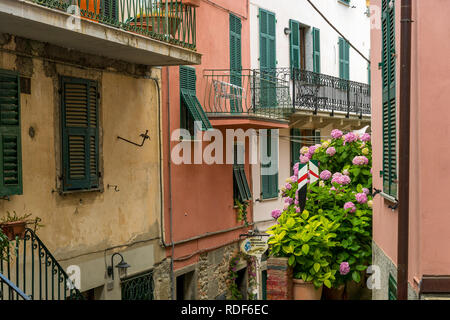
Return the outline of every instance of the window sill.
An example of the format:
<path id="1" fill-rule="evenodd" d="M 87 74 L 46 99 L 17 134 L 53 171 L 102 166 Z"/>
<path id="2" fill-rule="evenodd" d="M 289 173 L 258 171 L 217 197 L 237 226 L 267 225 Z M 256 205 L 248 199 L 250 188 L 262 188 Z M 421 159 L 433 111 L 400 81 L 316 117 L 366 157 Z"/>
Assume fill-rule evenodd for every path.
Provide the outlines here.
<path id="1" fill-rule="evenodd" d="M 278 196 L 276 197 L 262 199 L 260 199 L 260 202 L 265 202 L 277 200 L 280 198 Z"/>
<path id="2" fill-rule="evenodd" d="M 59 195 L 63 196 L 67 195 L 78 194 L 92 193 L 97 192 L 102 193 L 103 191 L 103 189 L 101 188 L 94 188 L 96 189 L 84 190 L 80 190 L 64 191 L 60 190 L 58 191 Z"/>
<path id="3" fill-rule="evenodd" d="M 393 204 L 397 204 L 398 202 L 398 200 L 392 196 L 383 192 L 381 192 L 380 195 L 386 200 L 392 203 Z"/>

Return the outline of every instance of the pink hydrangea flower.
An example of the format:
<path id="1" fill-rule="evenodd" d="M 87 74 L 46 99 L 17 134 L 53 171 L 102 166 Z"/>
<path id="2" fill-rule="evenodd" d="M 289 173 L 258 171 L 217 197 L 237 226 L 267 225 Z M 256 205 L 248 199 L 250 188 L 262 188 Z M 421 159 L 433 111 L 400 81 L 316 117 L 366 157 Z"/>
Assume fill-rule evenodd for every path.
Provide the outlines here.
<path id="1" fill-rule="evenodd" d="M 369 159 L 368 161 L 367 157 L 363 156 L 356 156 L 352 161 L 353 164 L 356 165 L 362 166 L 363 165 L 367 165 L 369 163 Z"/>
<path id="2" fill-rule="evenodd" d="M 359 137 L 360 140 L 364 142 L 368 142 L 372 139 L 371 138 L 370 134 L 366 133 L 365 133 Z"/>
<path id="3" fill-rule="evenodd" d="M 314 155 L 316 148 L 317 150 L 317 146 L 311 146 L 309 149 L 308 155 L 310 159 L 311 157 L 312 159 L 313 153 Z"/>
<path id="4" fill-rule="evenodd" d="M 271 214 L 274 219 L 278 219 L 281 215 L 282 214 L 281 210 L 276 209 L 278 210 L 273 210 Z"/>
<path id="5" fill-rule="evenodd" d="M 307 155 L 305 156 L 301 155 L 300 158 L 300 162 L 303 164 L 305 164 L 309 162 L 310 160 L 309 156 Z"/>
<path id="6" fill-rule="evenodd" d="M 288 182 L 285 186 L 285 187 L 287 190 L 291 190 L 292 189 L 292 185 L 289 183 Z"/>
<path id="7" fill-rule="evenodd" d="M 359 193 L 355 195 L 356 200 L 359 204 L 363 204 L 367 202 L 368 199 L 366 194 L 364 193 Z"/>
<path id="8" fill-rule="evenodd" d="M 288 196 L 285 200 L 285 204 L 286 203 L 290 205 L 292 205 L 294 203 L 294 199 L 293 199 L 289 197 Z"/>
<path id="9" fill-rule="evenodd" d="M 337 139 L 339 139 L 343 135 L 342 131 L 338 130 L 339 129 L 336 129 L 332 130 L 331 134 L 332 138 Z"/>
<path id="10" fill-rule="evenodd" d="M 334 147 L 329 147 L 326 151 L 326 153 L 330 156 L 334 156 L 336 153 L 336 151 Z"/>
<path id="11" fill-rule="evenodd" d="M 341 275 L 345 275 L 349 273 L 350 271 L 350 267 L 348 262 L 342 262 L 340 265 L 340 273 Z"/>
<path id="12" fill-rule="evenodd" d="M 350 171 L 349 173 L 348 169 L 344 169 L 346 170 L 343 170 L 343 174 L 347 176 L 351 175 L 350 174 Z"/>
<path id="13" fill-rule="evenodd" d="M 300 213 L 301 211 L 299 207 L 295 207 L 296 213 Z"/>
<path id="14" fill-rule="evenodd" d="M 344 140 L 344 146 L 346 143 L 350 143 L 356 141 L 357 141 L 358 138 L 356 134 L 352 132 L 350 132 L 343 136 Z"/>
<path id="15" fill-rule="evenodd" d="M 321 172 L 320 175 L 320 179 L 325 180 L 325 181 L 330 179 L 332 175 L 330 171 L 326 170 L 325 170 Z"/>
<path id="16" fill-rule="evenodd" d="M 350 177 L 342 174 L 338 172 L 334 174 L 331 182 L 334 183 L 336 183 L 342 185 L 348 185 L 351 181 Z"/>
<path id="17" fill-rule="evenodd" d="M 363 188 L 363 192 L 364 194 L 369 195 L 370 194 L 370 190 L 367 188 Z"/>
<path id="18" fill-rule="evenodd" d="M 356 211 L 356 207 L 354 203 L 352 202 L 348 202 L 344 204 L 344 209 L 346 210 L 350 209 L 350 211 L 348 212 L 353 213 Z"/>

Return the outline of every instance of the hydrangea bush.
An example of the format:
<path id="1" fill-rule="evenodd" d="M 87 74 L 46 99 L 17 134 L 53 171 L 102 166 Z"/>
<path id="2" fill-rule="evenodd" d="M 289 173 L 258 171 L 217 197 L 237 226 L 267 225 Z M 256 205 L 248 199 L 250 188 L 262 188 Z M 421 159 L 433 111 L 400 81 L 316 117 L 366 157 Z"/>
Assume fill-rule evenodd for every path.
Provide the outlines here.
<path id="1" fill-rule="evenodd" d="M 296 178 L 299 164 L 294 165 L 294 176 L 287 179 L 285 188 L 281 189 L 285 201 L 284 210 L 274 210 L 271 215 L 279 222 L 268 231 L 273 235 L 269 240 L 272 255 L 289 257 L 289 265 L 294 266 L 294 277 L 313 282 L 317 285 L 321 283 L 330 286 L 338 287 L 350 280 L 360 282 L 364 272 L 371 261 L 372 229 L 372 175 L 371 171 L 372 148 L 369 134 L 358 135 L 352 132 L 344 134 L 339 130 L 333 130 L 331 134 L 332 138 L 314 146 L 301 148 L 299 161 L 303 164 L 315 159 L 319 162 L 320 180 L 309 185 L 305 211 L 300 213 Z M 304 239 L 301 235 L 318 222 L 317 230 L 308 241 L 313 242 L 315 256 L 308 255 L 311 249 L 303 251 Z M 304 219 L 306 211 L 308 219 Z"/>

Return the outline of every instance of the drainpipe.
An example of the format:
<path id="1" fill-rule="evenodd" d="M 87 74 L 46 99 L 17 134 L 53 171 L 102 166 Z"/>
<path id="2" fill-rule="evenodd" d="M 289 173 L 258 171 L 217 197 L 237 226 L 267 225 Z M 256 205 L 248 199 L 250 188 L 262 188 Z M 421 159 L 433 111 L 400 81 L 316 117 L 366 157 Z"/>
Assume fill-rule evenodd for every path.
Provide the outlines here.
<path id="1" fill-rule="evenodd" d="M 411 45 L 412 13 L 411 0 L 402 0 L 401 9 L 401 59 L 400 82 L 400 97 L 399 112 L 400 116 L 399 123 L 400 128 L 399 139 L 399 207 L 398 230 L 398 260 L 397 283 L 397 296 L 398 300 L 408 300 L 408 271 L 409 227 L 409 198 L 410 172 L 410 115 L 411 93 Z"/>

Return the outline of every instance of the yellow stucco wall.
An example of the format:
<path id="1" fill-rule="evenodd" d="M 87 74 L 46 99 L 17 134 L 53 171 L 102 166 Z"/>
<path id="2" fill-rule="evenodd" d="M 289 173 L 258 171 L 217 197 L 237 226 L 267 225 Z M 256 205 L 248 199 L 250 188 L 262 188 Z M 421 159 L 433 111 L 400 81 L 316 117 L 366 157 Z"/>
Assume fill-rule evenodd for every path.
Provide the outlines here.
<path id="1" fill-rule="evenodd" d="M 112 247 L 125 253 L 127 248 L 136 251 L 136 246 L 121 247 L 138 241 L 138 247 L 149 246 L 148 250 L 141 250 L 138 256 L 131 254 L 127 262 L 132 264 L 131 273 L 147 269 L 164 258 L 164 251 L 159 247 L 160 201 L 160 163 L 158 121 L 158 92 L 154 81 L 114 72 L 82 68 L 67 64 L 55 63 L 39 58 L 32 58 L 31 94 L 21 94 L 21 107 L 23 195 L 12 196 L 10 201 L 0 200 L 0 217 L 15 210 L 19 215 L 30 213 L 41 218 L 45 226 L 38 231 L 39 236 L 54 255 L 63 265 L 93 261 L 101 268 L 97 276 L 89 275 L 92 280 L 83 280 L 82 289 L 89 289 L 102 282 L 105 262 L 114 250 L 104 251 Z M 61 167 L 60 152 L 60 123 L 59 76 L 71 76 L 99 81 L 100 95 L 99 104 L 100 126 L 100 167 L 102 178 L 103 191 L 60 195 L 57 191 Z M 0 69 L 19 70 L 17 57 L 12 53 L 0 51 Z M 138 136 L 148 129 L 150 138 L 141 148 L 117 139 L 117 135 L 139 143 L 143 140 Z M 153 68 L 150 76 L 160 78 L 160 70 Z M 35 136 L 30 138 L 29 127 L 34 127 Z M 107 187 L 108 184 L 118 186 L 119 192 Z M 140 258 L 148 262 L 148 266 L 138 262 Z M 14 50 L 13 44 L 4 47 Z"/>

